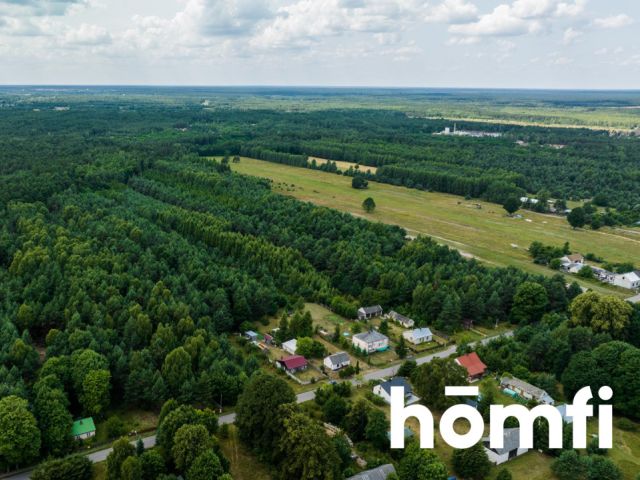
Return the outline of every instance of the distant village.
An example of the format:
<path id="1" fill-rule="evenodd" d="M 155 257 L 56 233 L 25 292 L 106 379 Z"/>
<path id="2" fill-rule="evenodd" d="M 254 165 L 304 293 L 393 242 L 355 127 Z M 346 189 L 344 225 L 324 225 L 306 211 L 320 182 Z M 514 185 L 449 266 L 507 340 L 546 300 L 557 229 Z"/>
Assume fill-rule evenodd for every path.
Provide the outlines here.
<path id="1" fill-rule="evenodd" d="M 498 138 L 502 136 L 502 133 L 498 132 L 481 131 L 461 130 L 457 129 L 457 125 L 455 123 L 453 129 L 447 127 L 441 132 L 435 133 L 435 135 L 456 136 L 462 136 L 478 138 L 490 137 L 494 138 Z"/>
<path id="2" fill-rule="evenodd" d="M 541 404 L 554 406 L 560 413 L 564 422 L 571 423 L 572 419 L 567 416 L 566 405 L 557 405 L 553 397 L 546 391 L 512 375 L 508 374 L 496 379 L 500 392 L 517 402 L 525 405 L 532 401 Z M 432 342 L 434 335 L 428 327 L 416 328 L 414 320 L 392 310 L 385 314 L 381 305 L 359 307 L 357 314 L 357 320 L 367 322 L 379 317 L 392 322 L 403 329 L 402 337 L 413 346 Z M 407 378 L 397 375 L 398 367 L 390 369 L 395 375 L 388 378 L 371 375 L 369 381 L 376 379 L 371 387 L 371 394 L 387 404 L 391 403 L 391 387 L 400 387 L 404 389 L 405 405 L 410 405 L 420 401 Z M 482 445 L 490 461 L 496 465 L 501 465 L 530 451 L 520 446 L 519 428 L 505 428 L 504 433 L 504 446 L 500 448 L 491 448 L 488 436 L 483 438 Z M 287 355 L 275 361 L 276 367 L 293 377 L 298 373 L 312 368 L 311 361 L 298 353 L 298 339 L 293 338 L 283 342 L 279 346 Z M 353 335 L 351 341 L 353 351 L 364 352 L 369 355 L 387 351 L 390 347 L 390 341 L 388 337 L 372 327 L 367 331 Z M 478 382 L 490 373 L 487 366 L 475 351 L 454 357 L 455 363 L 466 370 L 468 382 L 472 384 Z M 335 372 L 352 367 L 352 361 L 348 352 L 340 351 L 327 355 L 321 363 L 326 372 Z M 384 479 L 396 470 L 393 465 L 387 464 L 360 473 L 346 480 L 362 480 L 376 478 Z M 260 334 L 254 331 L 245 331 L 245 338 L 261 348 L 275 347 L 275 337 L 277 329 L 269 334 Z M 482 395 L 477 398 L 469 398 L 466 403 L 473 408 L 478 408 Z M 339 431 L 338 427 L 328 424 L 324 424 L 328 432 Z M 414 437 L 414 432 L 405 426 L 405 438 Z M 366 467 L 366 462 L 360 458 L 360 467 Z M 577 261 L 582 259 L 572 255 L 571 261 Z"/>
<path id="3" fill-rule="evenodd" d="M 560 269 L 566 273 L 577 274 L 584 268 L 588 268 L 592 270 L 594 278 L 598 279 L 599 281 L 630 290 L 636 290 L 640 289 L 640 270 L 635 270 L 623 273 L 615 273 L 596 266 L 587 264 L 585 258 L 582 254 L 577 253 L 564 256 L 560 258 Z M 640 303 L 640 293 L 637 295 L 629 298 L 626 300 L 635 303 Z"/>

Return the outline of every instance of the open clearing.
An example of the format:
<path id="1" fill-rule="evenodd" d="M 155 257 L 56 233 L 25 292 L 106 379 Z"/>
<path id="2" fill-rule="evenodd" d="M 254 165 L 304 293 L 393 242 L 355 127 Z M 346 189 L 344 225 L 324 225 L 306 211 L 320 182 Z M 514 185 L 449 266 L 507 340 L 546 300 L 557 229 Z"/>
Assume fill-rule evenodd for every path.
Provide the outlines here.
<path id="1" fill-rule="evenodd" d="M 359 170 L 364 173 L 369 172 L 373 174 L 377 173 L 377 167 L 373 166 L 363 165 L 359 165 L 355 163 L 344 161 L 329 160 L 322 158 L 310 156 L 309 161 L 315 160 L 318 165 L 322 165 L 330 161 L 334 162 L 341 171 L 345 171 L 352 167 L 358 166 Z"/>
<path id="2" fill-rule="evenodd" d="M 566 241 L 570 242 L 573 251 L 585 254 L 591 252 L 611 262 L 630 261 L 640 266 L 640 232 L 607 228 L 597 231 L 572 229 L 564 218 L 522 210 L 520 219 L 507 217 L 501 206 L 477 200 L 466 201 L 462 197 L 440 193 L 427 192 L 369 181 L 369 188 L 364 191 L 351 188 L 351 178 L 330 173 L 245 158 L 239 163 L 231 165 L 234 171 L 271 179 L 274 191 L 316 204 L 337 209 L 366 219 L 402 226 L 410 236 L 427 235 L 462 252 L 490 264 L 500 266 L 515 266 L 534 273 L 550 275 L 555 272 L 545 267 L 533 264 L 527 252 L 528 246 L 534 241 L 560 246 Z M 600 292 L 615 292 L 622 297 L 628 297 L 630 292 L 593 281 L 582 284 Z M 369 196 L 375 200 L 377 207 L 373 214 L 366 214 L 360 204 Z M 568 282 L 577 279 L 574 275 L 567 275 Z"/>

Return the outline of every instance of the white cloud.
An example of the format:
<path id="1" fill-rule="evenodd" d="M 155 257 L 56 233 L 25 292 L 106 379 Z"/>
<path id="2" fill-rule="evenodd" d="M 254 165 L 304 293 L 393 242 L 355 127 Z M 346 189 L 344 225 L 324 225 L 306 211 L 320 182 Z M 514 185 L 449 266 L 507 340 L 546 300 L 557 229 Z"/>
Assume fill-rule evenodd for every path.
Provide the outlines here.
<path id="1" fill-rule="evenodd" d="M 574 42 L 575 40 L 583 35 L 583 32 L 573 28 L 574 27 L 570 27 L 565 30 L 565 31 L 563 35 L 563 42 L 566 46 Z"/>
<path id="2" fill-rule="evenodd" d="M 538 20 L 531 20 L 522 18 L 515 14 L 510 5 L 499 5 L 491 13 L 480 16 L 478 22 L 458 25 L 450 25 L 449 32 L 456 35 L 471 36 L 510 36 L 521 35 L 529 33 L 534 33 L 540 30 L 542 26 Z"/>
<path id="3" fill-rule="evenodd" d="M 19 16 L 56 16 L 63 15 L 68 12 L 71 8 L 75 6 L 87 4 L 87 0 L 0 0 L 0 14 L 2 14 L 14 17 Z"/>
<path id="4" fill-rule="evenodd" d="M 69 29 L 65 34 L 64 39 L 65 43 L 79 45 L 102 45 L 111 43 L 112 39 L 111 36 L 105 28 L 99 26 L 86 24 L 81 24 L 79 28 Z"/>
<path id="5" fill-rule="evenodd" d="M 634 22 L 633 18 L 626 14 L 619 14 L 606 17 L 600 18 L 595 19 L 593 23 L 597 28 L 612 29 L 619 28 L 627 26 L 633 24 Z"/>
<path id="6" fill-rule="evenodd" d="M 580 15 L 585 9 L 588 0 L 577 0 L 572 3 L 568 3 L 562 2 L 558 4 L 555 14 L 560 17 L 574 17 Z"/>
<path id="7" fill-rule="evenodd" d="M 424 2 L 411 0 L 398 1 L 386 0 L 353 1 L 337 0 L 300 0 L 294 3 L 284 6 L 279 9 L 276 17 L 265 26 L 258 35 L 251 40 L 251 46 L 260 49 L 304 48 L 317 43 L 326 38 L 355 33 L 368 33 L 375 34 L 387 32 L 401 32 L 407 24 L 414 21 L 417 14 L 424 9 Z"/>
<path id="8" fill-rule="evenodd" d="M 478 10 L 475 5 L 464 0 L 445 0 L 444 2 L 430 9 L 425 19 L 428 22 L 452 24 L 465 23 L 476 21 L 478 17 Z"/>

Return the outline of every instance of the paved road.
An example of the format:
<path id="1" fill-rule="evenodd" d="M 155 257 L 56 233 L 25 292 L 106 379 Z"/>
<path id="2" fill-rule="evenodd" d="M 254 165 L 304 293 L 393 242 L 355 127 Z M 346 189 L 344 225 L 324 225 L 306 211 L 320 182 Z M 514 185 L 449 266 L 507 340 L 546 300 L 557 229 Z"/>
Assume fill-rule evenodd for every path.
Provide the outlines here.
<path id="1" fill-rule="evenodd" d="M 85 456 L 94 463 L 104 462 L 112 451 L 111 447 L 90 453 Z M 5 477 L 0 477 L 1 478 L 9 480 L 30 480 L 33 470 L 30 470 Z M 313 400 L 315 397 L 315 390 L 311 391 L 305 392 L 297 395 L 297 403 L 302 403 Z M 231 424 L 235 422 L 236 417 L 236 413 L 230 413 L 219 417 L 219 424 Z M 143 442 L 145 449 L 151 448 L 156 445 L 156 434 L 143 438 Z M 135 446 L 137 440 L 133 440 L 131 443 Z"/>
<path id="2" fill-rule="evenodd" d="M 363 381 L 355 381 L 352 383 L 359 384 L 365 383 L 371 380 L 377 380 L 395 375 L 400 367 L 400 364 L 386 368 L 372 371 L 363 375 Z M 436 353 L 416 358 L 416 364 L 421 365 L 430 362 L 436 358 L 446 358 L 456 352 L 456 346 L 454 345 L 446 349 Z M 94 463 L 105 461 L 112 450 L 110 447 L 102 450 L 96 451 L 86 455 Z M 315 399 L 315 390 L 311 390 L 297 395 L 297 403 L 304 403 Z M 32 470 L 1 478 L 12 480 L 29 480 L 32 472 Z M 219 417 L 219 424 L 230 424 L 235 422 L 236 417 L 236 413 L 230 413 Z M 143 438 L 145 449 L 154 447 L 156 443 L 156 434 Z M 500 335 L 486 338 L 471 344 L 472 346 L 478 343 L 485 344 L 492 340 L 501 336 L 513 336 L 513 332 L 509 331 Z M 136 441 L 130 442 L 135 445 Z"/>

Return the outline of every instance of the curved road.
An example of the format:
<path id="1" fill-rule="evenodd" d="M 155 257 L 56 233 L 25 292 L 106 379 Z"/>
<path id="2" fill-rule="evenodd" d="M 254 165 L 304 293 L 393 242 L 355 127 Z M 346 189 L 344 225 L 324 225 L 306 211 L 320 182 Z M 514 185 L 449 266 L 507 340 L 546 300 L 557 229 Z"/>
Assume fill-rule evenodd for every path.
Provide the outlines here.
<path id="1" fill-rule="evenodd" d="M 351 382 L 357 385 L 365 383 L 371 380 L 377 380 L 395 375 L 402 365 L 398 364 L 382 369 L 371 371 L 363 375 L 363 380 Z M 456 346 L 452 345 L 445 350 L 428 355 L 416 358 L 415 361 L 419 365 L 431 362 L 434 358 L 446 358 L 456 352 Z M 94 463 L 104 462 L 112 450 L 110 447 L 87 454 L 86 457 Z M 7 476 L 0 476 L 1 479 L 18 480 L 30 480 L 33 469 Z M 297 394 L 297 403 L 303 403 L 315 399 L 315 390 Z M 229 424 L 234 423 L 236 417 L 236 413 L 230 413 L 219 417 L 219 424 Z M 509 331 L 499 335 L 485 338 L 477 342 L 472 343 L 471 346 L 478 343 L 485 344 L 492 340 L 503 336 L 508 337 L 513 336 L 513 332 Z M 156 443 L 156 434 L 143 438 L 144 448 L 146 449 L 154 447 Z M 130 443 L 135 444 L 137 440 L 135 440 Z"/>

